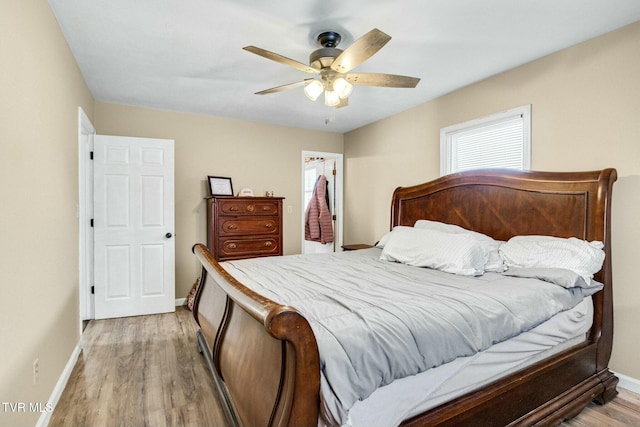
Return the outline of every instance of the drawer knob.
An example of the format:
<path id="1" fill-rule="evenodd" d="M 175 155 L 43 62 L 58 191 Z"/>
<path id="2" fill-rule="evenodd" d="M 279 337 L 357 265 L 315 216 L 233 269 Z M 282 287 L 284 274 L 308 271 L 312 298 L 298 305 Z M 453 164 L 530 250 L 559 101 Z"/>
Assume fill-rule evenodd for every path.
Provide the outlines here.
<path id="1" fill-rule="evenodd" d="M 238 246 L 234 243 L 231 243 L 227 245 L 229 249 L 236 249 L 237 247 Z"/>
<path id="2" fill-rule="evenodd" d="M 227 226 L 228 229 L 233 230 L 237 229 L 239 227 L 236 224 L 232 223 Z"/>
<path id="3" fill-rule="evenodd" d="M 249 212 L 253 212 L 255 209 L 254 205 L 247 205 L 247 209 Z"/>
<path id="4" fill-rule="evenodd" d="M 231 211 L 237 211 L 239 210 L 236 206 L 232 206 L 228 209 Z"/>
<path id="5" fill-rule="evenodd" d="M 271 223 L 266 223 L 265 226 L 265 228 L 273 228 L 273 224 Z"/>
<path id="6" fill-rule="evenodd" d="M 272 242 L 268 241 L 269 242 L 265 242 L 264 245 L 266 247 L 270 247 L 274 244 Z"/>
<path id="7" fill-rule="evenodd" d="M 263 211 L 269 211 L 271 210 L 270 207 L 266 206 L 264 206 L 263 209 Z"/>

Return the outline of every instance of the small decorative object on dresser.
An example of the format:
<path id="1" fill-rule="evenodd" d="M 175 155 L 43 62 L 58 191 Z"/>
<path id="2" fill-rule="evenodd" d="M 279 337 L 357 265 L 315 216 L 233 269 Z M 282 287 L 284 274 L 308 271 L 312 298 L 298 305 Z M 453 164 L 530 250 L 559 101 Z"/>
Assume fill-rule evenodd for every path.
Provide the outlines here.
<path id="1" fill-rule="evenodd" d="M 238 196 L 254 196 L 253 190 L 250 188 L 245 188 L 247 187 L 243 188 L 239 191 Z"/>
<path id="2" fill-rule="evenodd" d="M 231 260 L 267 256 L 282 255 L 282 197 L 240 197 L 212 196 L 207 199 L 207 246 L 217 261 Z"/>

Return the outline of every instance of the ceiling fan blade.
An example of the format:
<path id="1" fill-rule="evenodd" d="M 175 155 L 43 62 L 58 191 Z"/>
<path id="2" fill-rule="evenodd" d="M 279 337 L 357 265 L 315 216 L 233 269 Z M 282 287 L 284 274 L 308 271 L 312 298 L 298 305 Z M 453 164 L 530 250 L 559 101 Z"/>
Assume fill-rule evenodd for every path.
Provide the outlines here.
<path id="1" fill-rule="evenodd" d="M 348 98 L 343 98 L 345 99 L 340 99 L 340 102 L 334 107 L 336 108 L 340 108 L 348 106 Z"/>
<path id="2" fill-rule="evenodd" d="M 404 88 L 415 88 L 420 80 L 420 78 L 406 76 L 378 73 L 352 73 L 346 75 L 346 80 L 353 84 L 370 86 Z"/>
<path id="3" fill-rule="evenodd" d="M 375 28 L 357 40 L 343 51 L 334 61 L 330 68 L 335 71 L 341 73 L 346 73 L 355 68 L 371 57 L 383 47 L 392 37 L 379 30 Z"/>
<path id="4" fill-rule="evenodd" d="M 310 81 L 315 80 L 312 78 L 308 78 L 310 79 L 305 79 L 304 81 L 292 83 L 287 84 L 275 87 L 258 92 L 254 94 L 262 95 L 279 92 L 290 89 L 295 88 L 302 86 L 306 86 Z"/>
<path id="5" fill-rule="evenodd" d="M 247 46 L 242 49 L 263 57 L 292 67 L 304 72 L 311 73 L 318 73 L 321 71 L 310 66 L 294 60 L 272 52 L 253 46 Z"/>

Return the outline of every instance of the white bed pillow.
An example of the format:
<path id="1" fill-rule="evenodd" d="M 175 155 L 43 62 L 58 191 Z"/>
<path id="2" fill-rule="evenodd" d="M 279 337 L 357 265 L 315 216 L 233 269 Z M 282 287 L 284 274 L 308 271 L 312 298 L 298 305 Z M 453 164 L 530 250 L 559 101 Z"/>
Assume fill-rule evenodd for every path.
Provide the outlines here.
<path id="1" fill-rule="evenodd" d="M 503 242 L 495 240 L 489 236 L 481 233 L 469 230 L 459 226 L 430 220 L 417 220 L 414 225 L 415 228 L 424 229 L 436 230 L 449 233 L 458 234 L 467 234 L 471 236 L 482 246 L 486 253 L 487 257 L 487 262 L 483 269 L 484 271 L 499 272 L 503 272 L 506 268 L 502 259 L 499 253 L 499 247 Z"/>
<path id="2" fill-rule="evenodd" d="M 375 246 L 380 248 L 384 248 L 384 247 L 388 241 L 391 237 L 392 233 L 392 231 L 389 231 L 377 242 Z M 395 226 L 394 229 L 396 228 Z"/>
<path id="3" fill-rule="evenodd" d="M 601 269 L 605 256 L 603 243 L 598 241 L 589 242 L 575 238 L 561 238 L 550 236 L 515 236 L 500 247 L 500 253 L 507 267 L 528 268 L 563 268 L 571 270 L 583 277 L 588 284 L 591 280 L 593 275 Z"/>
<path id="4" fill-rule="evenodd" d="M 427 267 L 450 273 L 469 276 L 483 275 L 486 262 L 486 253 L 481 245 L 471 235 L 459 233 L 449 233 L 436 230 L 422 229 L 404 226 L 396 226 L 389 235 L 380 257 L 381 260 L 398 262 L 414 266 Z"/>

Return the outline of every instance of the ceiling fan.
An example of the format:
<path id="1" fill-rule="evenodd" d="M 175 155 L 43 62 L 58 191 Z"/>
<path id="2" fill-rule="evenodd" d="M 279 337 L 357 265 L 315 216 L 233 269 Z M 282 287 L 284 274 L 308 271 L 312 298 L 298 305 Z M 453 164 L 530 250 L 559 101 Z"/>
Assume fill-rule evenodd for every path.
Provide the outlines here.
<path id="1" fill-rule="evenodd" d="M 263 57 L 292 67 L 310 74 L 316 74 L 320 78 L 308 78 L 301 81 L 271 88 L 255 93 L 261 95 L 279 92 L 289 89 L 305 86 L 304 91 L 308 98 L 314 101 L 324 92 L 326 105 L 338 108 L 348 105 L 348 98 L 352 90 L 352 84 L 381 87 L 414 88 L 420 80 L 419 78 L 398 75 L 377 73 L 349 73 L 380 50 L 392 37 L 379 30 L 374 28 L 344 50 L 336 48 L 341 40 L 341 35 L 334 31 L 323 32 L 317 36 L 317 41 L 323 47 L 311 52 L 308 65 L 269 51 L 253 46 L 247 46 L 243 49 Z"/>

